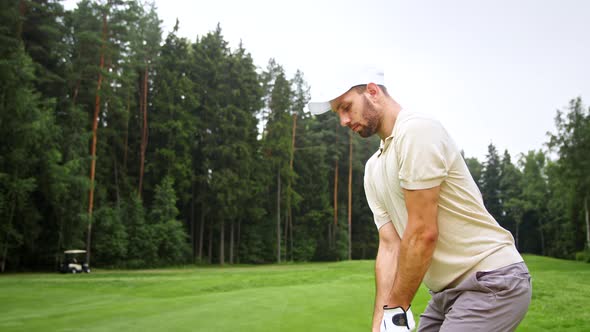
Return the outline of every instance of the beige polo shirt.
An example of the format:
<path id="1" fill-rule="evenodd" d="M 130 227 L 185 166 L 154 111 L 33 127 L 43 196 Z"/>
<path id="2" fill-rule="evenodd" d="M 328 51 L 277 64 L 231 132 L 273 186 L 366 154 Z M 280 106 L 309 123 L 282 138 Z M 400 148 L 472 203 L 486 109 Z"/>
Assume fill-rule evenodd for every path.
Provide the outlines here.
<path id="1" fill-rule="evenodd" d="M 438 205 L 438 238 L 431 265 L 423 280 L 424 284 L 431 290 L 437 292 L 456 285 L 472 272 L 497 269 L 523 260 L 515 247 L 513 238 L 510 232 L 501 227 L 485 208 L 481 194 L 470 173 L 457 146 L 440 123 L 426 115 L 403 110 L 398 115 L 391 135 L 382 142 L 379 150 L 366 162 L 364 184 L 368 203 L 374 215 L 374 221 L 378 228 L 391 221 L 402 239 L 408 220 L 403 189 L 415 190 L 432 188 L 440 185 L 440 195 Z"/>

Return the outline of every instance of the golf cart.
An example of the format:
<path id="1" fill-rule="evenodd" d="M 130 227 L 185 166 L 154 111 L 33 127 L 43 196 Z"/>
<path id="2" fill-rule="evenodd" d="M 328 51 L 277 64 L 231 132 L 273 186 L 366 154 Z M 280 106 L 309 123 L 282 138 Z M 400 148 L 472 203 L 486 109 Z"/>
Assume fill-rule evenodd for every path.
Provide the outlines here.
<path id="1" fill-rule="evenodd" d="M 75 274 L 84 272 L 89 273 L 90 269 L 88 265 L 85 261 L 86 250 L 64 250 L 64 255 L 62 263 L 60 266 L 60 273 L 70 273 Z"/>

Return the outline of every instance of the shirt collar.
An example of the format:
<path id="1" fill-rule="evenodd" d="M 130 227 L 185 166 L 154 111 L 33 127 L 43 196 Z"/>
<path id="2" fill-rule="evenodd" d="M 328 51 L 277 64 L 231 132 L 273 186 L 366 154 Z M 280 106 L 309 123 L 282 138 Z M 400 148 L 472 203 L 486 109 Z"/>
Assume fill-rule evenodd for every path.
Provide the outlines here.
<path id="1" fill-rule="evenodd" d="M 396 126 L 394 125 L 391 133 L 385 140 L 381 140 L 379 149 L 379 153 L 378 156 L 379 156 L 388 148 L 391 143 L 392 139 L 394 138 L 394 134 Z M 397 120 L 396 118 L 396 125 L 397 123 L 400 117 L 399 114 L 401 114 L 403 110 L 403 108 L 398 115 Z"/>
<path id="2" fill-rule="evenodd" d="M 379 157 L 389 146 L 394 136 L 392 131 L 391 135 L 386 138 L 385 139 L 380 141 L 379 153 Z"/>

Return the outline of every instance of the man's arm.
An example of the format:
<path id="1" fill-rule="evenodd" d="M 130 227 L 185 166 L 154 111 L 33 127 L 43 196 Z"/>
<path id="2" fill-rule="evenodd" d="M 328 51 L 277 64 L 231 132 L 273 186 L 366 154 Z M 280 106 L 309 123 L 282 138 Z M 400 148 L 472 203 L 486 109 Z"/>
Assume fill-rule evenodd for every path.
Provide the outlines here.
<path id="1" fill-rule="evenodd" d="M 431 262 L 438 236 L 438 202 L 440 186 L 421 190 L 404 190 L 405 201 L 408 214 L 408 222 L 401 241 L 398 259 L 398 267 L 393 285 L 386 302 L 389 307 L 402 307 L 405 311 L 409 307 Z"/>
<path id="2" fill-rule="evenodd" d="M 383 313 L 383 306 L 388 303 L 387 299 L 393 285 L 397 268 L 397 259 L 401 240 L 392 223 L 388 222 L 379 229 L 379 244 L 375 267 L 376 293 L 372 328 L 374 332 L 379 332 Z"/>

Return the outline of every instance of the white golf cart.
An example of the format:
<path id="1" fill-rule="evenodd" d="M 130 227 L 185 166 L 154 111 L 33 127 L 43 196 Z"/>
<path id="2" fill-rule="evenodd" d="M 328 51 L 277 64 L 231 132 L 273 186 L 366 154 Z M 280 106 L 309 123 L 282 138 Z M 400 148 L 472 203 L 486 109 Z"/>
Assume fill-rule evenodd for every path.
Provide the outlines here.
<path id="1" fill-rule="evenodd" d="M 62 263 L 60 266 L 60 273 L 71 273 L 73 274 L 85 272 L 85 273 L 89 273 L 90 271 L 89 265 L 85 262 L 85 258 L 86 250 L 79 250 L 68 250 L 64 251 L 64 255 Z"/>

